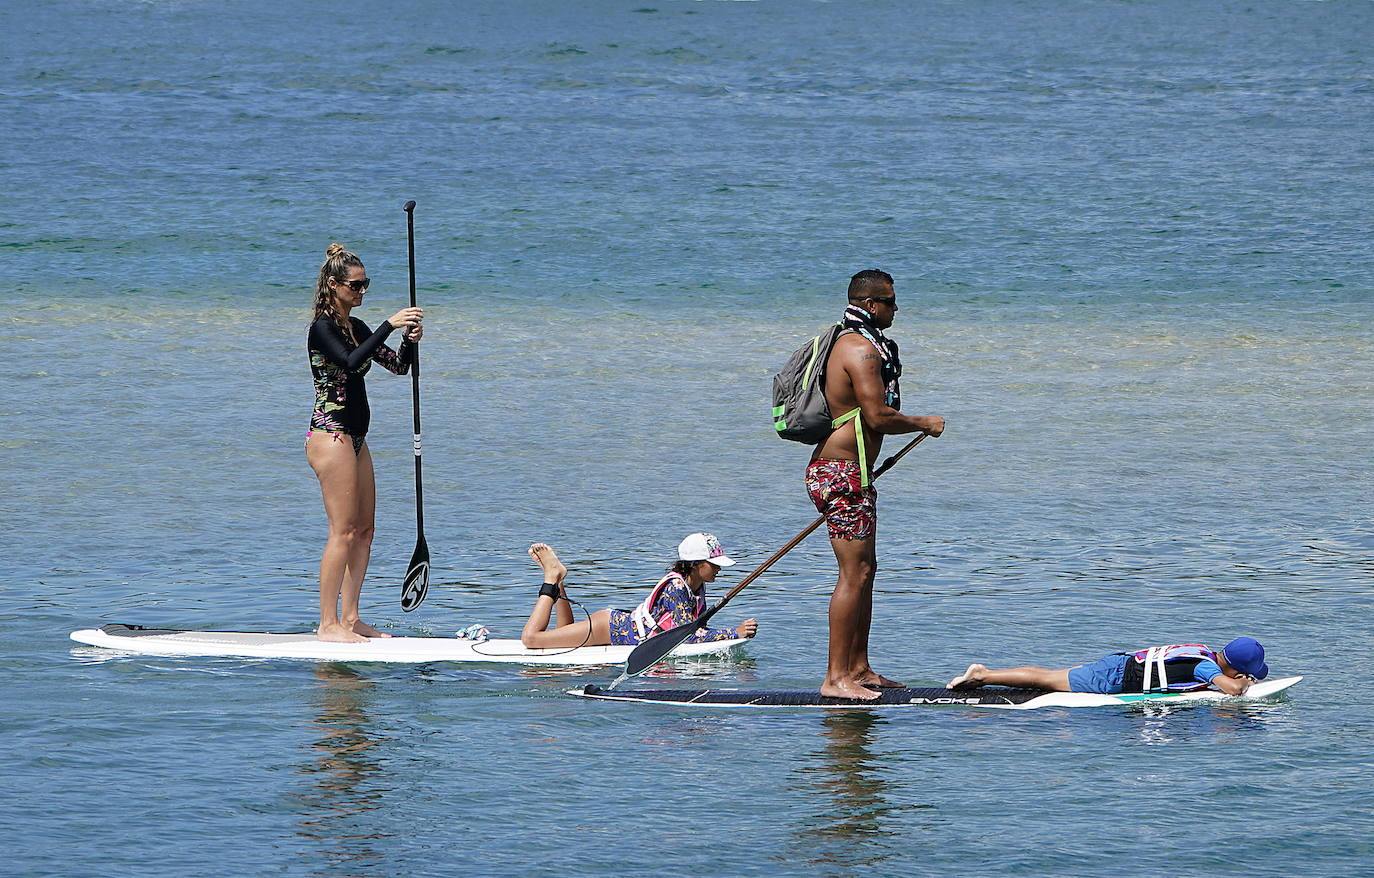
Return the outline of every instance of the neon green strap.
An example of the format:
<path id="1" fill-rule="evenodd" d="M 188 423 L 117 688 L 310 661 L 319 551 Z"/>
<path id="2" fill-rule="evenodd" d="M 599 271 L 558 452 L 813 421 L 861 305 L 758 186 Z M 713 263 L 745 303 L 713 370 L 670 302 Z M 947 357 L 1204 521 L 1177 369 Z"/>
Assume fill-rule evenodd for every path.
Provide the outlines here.
<path id="1" fill-rule="evenodd" d="M 837 418 L 832 421 L 832 429 L 837 429 L 853 419 L 855 432 L 857 450 L 861 472 L 861 488 L 868 488 L 870 479 L 865 449 L 863 423 L 860 406 Z"/>

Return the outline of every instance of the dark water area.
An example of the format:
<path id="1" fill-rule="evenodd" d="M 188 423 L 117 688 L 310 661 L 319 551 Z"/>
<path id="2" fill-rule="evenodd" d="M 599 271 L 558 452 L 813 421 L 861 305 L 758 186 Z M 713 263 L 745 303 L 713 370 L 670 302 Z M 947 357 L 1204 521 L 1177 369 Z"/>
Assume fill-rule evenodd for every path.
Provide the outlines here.
<path id="1" fill-rule="evenodd" d="M 1369 441 L 1374 428 L 1370 6 L 1366 3 L 1001 2 L 263 3 L 68 2 L 0 8 L 10 47 L 0 57 L 0 259 L 10 283 L 0 375 L 0 736 L 11 768 L 0 823 L 15 830 L 7 874 L 46 875 L 951 875 L 1362 874 L 1371 856 L 1370 709 L 1352 684 L 1374 672 L 1368 634 L 1374 566 Z M 896 276 L 905 410 L 946 416 L 950 429 L 912 452 L 881 483 L 874 665 L 912 686 L 942 685 L 972 661 L 1062 667 L 1151 643 L 1259 637 L 1275 673 L 1306 680 L 1273 703 L 1012 712 L 959 710 L 710 712 L 576 701 L 562 692 L 616 671 L 129 657 L 72 644 L 69 631 L 114 622 L 201 629 L 309 631 L 326 520 L 301 447 L 312 400 L 304 341 L 314 274 L 330 240 L 358 250 L 375 282 L 358 314 L 373 325 L 405 303 L 405 200 L 414 199 L 424 340 L 425 520 L 436 571 L 429 600 L 413 615 L 398 610 L 399 582 L 415 540 L 408 380 L 370 374 L 379 522 L 363 615 L 394 633 L 446 635 L 477 621 L 515 637 L 539 586 L 524 548 L 537 539 L 556 545 L 587 608 L 634 605 L 689 531 L 712 530 L 741 563 L 713 586 L 720 595 L 815 516 L 800 483 L 808 449 L 771 437 L 767 382 L 795 346 L 838 316 L 848 275 L 874 265 Z M 833 556 L 814 536 L 738 596 L 723 621 L 757 616 L 761 633 L 740 655 L 665 667 L 635 685 L 813 688 L 822 676 Z"/>

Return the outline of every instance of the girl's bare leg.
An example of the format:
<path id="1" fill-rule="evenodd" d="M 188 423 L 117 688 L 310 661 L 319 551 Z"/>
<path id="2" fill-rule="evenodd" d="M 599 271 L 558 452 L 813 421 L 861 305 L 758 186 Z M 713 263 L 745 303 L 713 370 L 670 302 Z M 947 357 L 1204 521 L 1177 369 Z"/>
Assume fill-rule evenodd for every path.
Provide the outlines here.
<path id="1" fill-rule="evenodd" d="M 567 570 L 552 548 L 544 543 L 538 542 L 529 546 L 528 553 L 541 568 L 544 574 L 544 582 L 559 586 L 563 597 L 555 601 L 555 612 L 557 616 L 557 626 L 572 625 L 573 616 L 570 604 L 566 599 L 566 590 L 564 586 Z"/>
<path id="2" fill-rule="evenodd" d="M 556 601 L 549 595 L 540 595 L 522 631 L 521 641 L 527 648 L 573 648 L 585 646 L 610 644 L 609 620 L 610 614 L 608 610 L 597 611 L 586 621 L 575 622 L 564 584 L 567 571 L 552 548 L 542 542 L 530 545 L 528 552 L 544 573 L 544 582 L 558 585 L 562 596 Z M 547 629 L 554 611 L 557 616 L 557 627 L 552 630 Z"/>

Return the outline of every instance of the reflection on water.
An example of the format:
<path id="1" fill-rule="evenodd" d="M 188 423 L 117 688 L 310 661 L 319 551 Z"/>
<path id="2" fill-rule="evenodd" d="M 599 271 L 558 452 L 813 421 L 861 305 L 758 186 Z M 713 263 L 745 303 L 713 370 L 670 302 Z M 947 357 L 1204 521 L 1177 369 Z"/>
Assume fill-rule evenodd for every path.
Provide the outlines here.
<path id="1" fill-rule="evenodd" d="M 822 792 L 831 805 L 825 812 L 813 814 L 801 828 L 798 839 L 807 862 L 833 870 L 835 874 L 847 874 L 853 867 L 878 865 L 900 847 L 894 847 L 889 840 L 910 833 L 913 825 L 905 812 L 934 807 L 927 804 L 893 803 L 893 791 L 883 775 L 892 770 L 874 752 L 875 741 L 889 721 L 876 712 L 864 710 L 828 712 L 823 721 L 824 746 L 803 763 L 804 786 Z"/>
<path id="2" fill-rule="evenodd" d="M 713 678 L 728 679 L 731 686 L 736 687 L 756 682 L 756 660 L 743 655 L 738 647 L 726 653 L 673 659 L 653 666 L 640 675 L 644 679 L 667 680 L 709 679 Z M 525 665 L 519 672 L 519 676 L 530 679 L 551 679 L 598 674 L 606 678 L 605 685 L 623 670 L 623 665 Z"/>
<path id="3" fill-rule="evenodd" d="M 317 758 L 301 767 L 300 774 L 314 775 L 314 789 L 298 796 L 307 811 L 297 834 L 317 842 L 315 874 L 334 876 L 359 876 L 379 874 L 376 869 L 383 865 L 383 856 L 373 842 L 389 835 L 373 831 L 366 815 L 381 806 L 382 792 L 369 781 L 380 769 L 378 755 L 372 751 L 389 740 L 376 734 L 365 708 L 372 683 L 344 665 L 318 663 L 314 672 L 319 684 L 315 728 L 319 737 L 310 745 Z"/>
<path id="4" fill-rule="evenodd" d="M 1140 704 L 1138 715 L 1125 714 L 1137 722 L 1136 735 L 1140 743 L 1147 745 L 1160 745 L 1189 740 L 1220 739 L 1240 734 L 1247 735 L 1266 730 L 1270 719 L 1269 714 L 1279 705 L 1265 702 L 1225 702 L 1205 707 L 1195 704 Z"/>
<path id="5" fill-rule="evenodd" d="M 1105 734 L 1123 742 L 1154 746 L 1191 742 L 1224 743 L 1227 737 L 1272 731 L 1273 725 L 1287 715 L 1286 707 L 1287 695 L 1267 700 L 1193 703 L 1140 702 L 1123 709 L 1066 709 L 1058 715 L 1064 718 L 1081 714 L 1093 718 L 1091 722 L 1065 724 L 1065 738 L 1100 740 Z"/>

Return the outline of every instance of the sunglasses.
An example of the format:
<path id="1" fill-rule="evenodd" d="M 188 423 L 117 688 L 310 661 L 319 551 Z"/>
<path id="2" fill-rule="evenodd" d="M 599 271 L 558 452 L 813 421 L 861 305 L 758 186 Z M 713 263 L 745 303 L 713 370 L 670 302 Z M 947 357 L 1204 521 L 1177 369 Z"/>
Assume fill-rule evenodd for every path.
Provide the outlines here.
<path id="1" fill-rule="evenodd" d="M 867 296 L 859 299 L 851 300 L 852 301 L 870 301 L 879 304 L 891 306 L 895 306 L 897 301 L 895 296 L 889 297 L 875 297 Z"/>
<path id="2" fill-rule="evenodd" d="M 358 280 L 336 280 L 337 283 L 346 284 L 353 292 L 357 292 L 367 290 L 371 283 L 370 278 L 365 278 Z"/>

